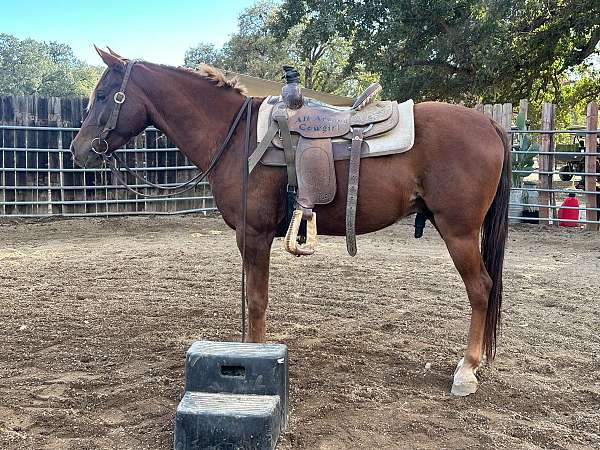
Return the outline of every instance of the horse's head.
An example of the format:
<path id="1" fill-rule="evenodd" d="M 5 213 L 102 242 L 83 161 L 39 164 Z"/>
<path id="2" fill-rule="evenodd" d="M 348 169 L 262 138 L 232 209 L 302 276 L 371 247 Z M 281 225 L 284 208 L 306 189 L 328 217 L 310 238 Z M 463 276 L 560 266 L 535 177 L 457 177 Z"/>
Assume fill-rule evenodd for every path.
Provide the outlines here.
<path id="1" fill-rule="evenodd" d="M 82 167 L 99 167 L 102 162 L 102 155 L 109 154 L 126 143 L 131 138 L 143 130 L 147 124 L 147 109 L 144 101 L 145 97 L 140 89 L 132 80 L 132 72 L 135 62 L 123 58 L 113 53 L 107 53 L 96 47 L 98 53 L 107 67 L 91 95 L 88 106 L 88 114 L 83 122 L 80 130 L 71 144 L 71 149 L 75 162 Z"/>

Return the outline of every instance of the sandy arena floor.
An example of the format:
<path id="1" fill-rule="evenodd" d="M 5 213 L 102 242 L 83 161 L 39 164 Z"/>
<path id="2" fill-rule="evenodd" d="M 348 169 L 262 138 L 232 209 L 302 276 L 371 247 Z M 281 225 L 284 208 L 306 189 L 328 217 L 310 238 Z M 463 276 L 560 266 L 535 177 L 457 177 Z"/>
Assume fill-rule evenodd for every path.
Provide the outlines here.
<path id="1" fill-rule="evenodd" d="M 278 449 L 554 448 L 569 449 L 600 448 L 600 233 L 518 226 L 511 230 L 505 274 L 504 325 L 496 363 L 482 371 L 480 392 L 468 398 L 450 397 L 451 374 L 465 347 L 469 308 L 462 283 L 437 232 L 429 227 L 423 239 L 415 241 L 409 221 L 375 234 L 359 237 L 359 257 L 347 257 L 342 238 L 321 238 L 317 256 L 296 259 L 283 252 L 280 240 L 274 245 L 268 327 L 270 340 L 289 345 L 291 385 L 291 421 Z M 174 412 L 183 390 L 185 349 L 196 339 L 238 340 L 238 305 L 239 261 L 232 232 L 218 218 L 188 217 L 92 219 L 0 224 L 0 449 L 167 449 L 171 447 Z"/>

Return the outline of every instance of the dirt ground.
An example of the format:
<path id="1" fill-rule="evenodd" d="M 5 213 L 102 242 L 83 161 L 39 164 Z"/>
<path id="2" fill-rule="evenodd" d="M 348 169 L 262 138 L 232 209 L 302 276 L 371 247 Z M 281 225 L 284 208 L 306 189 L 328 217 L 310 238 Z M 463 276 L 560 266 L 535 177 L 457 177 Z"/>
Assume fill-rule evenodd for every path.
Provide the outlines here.
<path id="1" fill-rule="evenodd" d="M 468 398 L 450 397 L 451 376 L 465 346 L 469 309 L 463 286 L 437 233 L 428 227 L 422 240 L 413 239 L 411 222 L 403 222 L 380 232 L 358 238 L 359 254 L 355 259 L 346 255 L 343 239 L 322 237 L 317 255 L 299 260 L 283 252 L 280 239 L 274 244 L 268 329 L 270 341 L 286 343 L 290 351 L 291 407 L 290 427 L 279 443 L 278 449 L 556 448 L 569 449 L 600 448 L 600 233 L 534 227 L 512 227 L 506 263 L 504 321 L 496 362 L 482 371 L 480 392 Z M 190 217 L 90 219 L 0 224 L 0 449 L 167 449 L 171 447 L 174 412 L 184 388 L 184 353 L 194 339 L 238 340 L 239 261 L 232 233 L 219 218 Z"/>

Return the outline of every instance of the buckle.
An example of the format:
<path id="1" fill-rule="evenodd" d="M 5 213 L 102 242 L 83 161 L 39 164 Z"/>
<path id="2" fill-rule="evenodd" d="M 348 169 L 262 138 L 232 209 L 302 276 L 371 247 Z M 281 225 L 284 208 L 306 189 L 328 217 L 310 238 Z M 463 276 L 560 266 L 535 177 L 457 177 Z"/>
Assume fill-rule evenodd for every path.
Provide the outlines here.
<path id="1" fill-rule="evenodd" d="M 286 192 L 292 194 L 296 195 L 297 193 L 297 186 L 293 186 L 288 184 L 286 188 Z"/>
<path id="2" fill-rule="evenodd" d="M 357 135 L 362 134 L 364 134 L 372 129 L 374 125 L 374 123 L 370 123 L 368 126 L 363 128 L 359 127 L 350 127 L 350 129 L 353 134 L 356 132 Z M 355 137 L 356 139 L 356 134 Z"/>
<path id="3" fill-rule="evenodd" d="M 92 140 L 90 144 L 91 148 L 93 152 L 101 156 L 106 155 L 109 149 L 109 145 L 107 141 L 106 140 L 102 138 L 97 137 L 93 139 Z M 94 147 L 94 143 L 96 140 L 99 144 L 103 142 L 104 148 L 103 150 L 98 149 L 98 150 Z"/>
<path id="4" fill-rule="evenodd" d="M 120 91 L 119 91 L 114 94 L 114 102 L 118 104 L 120 104 L 124 103 L 126 97 L 124 92 Z"/>

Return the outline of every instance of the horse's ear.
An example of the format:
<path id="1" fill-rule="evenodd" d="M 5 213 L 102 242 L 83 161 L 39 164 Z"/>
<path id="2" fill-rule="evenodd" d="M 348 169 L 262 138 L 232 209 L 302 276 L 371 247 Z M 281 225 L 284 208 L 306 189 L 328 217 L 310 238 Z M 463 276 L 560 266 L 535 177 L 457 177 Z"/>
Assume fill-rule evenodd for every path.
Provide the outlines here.
<path id="1" fill-rule="evenodd" d="M 110 54 L 122 60 L 123 60 L 127 59 L 123 57 L 114 51 L 109 47 L 107 45 L 107 49 L 108 49 Z"/>
<path id="2" fill-rule="evenodd" d="M 125 66 L 125 62 L 119 57 L 112 54 L 106 52 L 94 45 L 94 47 L 97 52 L 107 66 L 113 69 L 121 70 Z"/>

